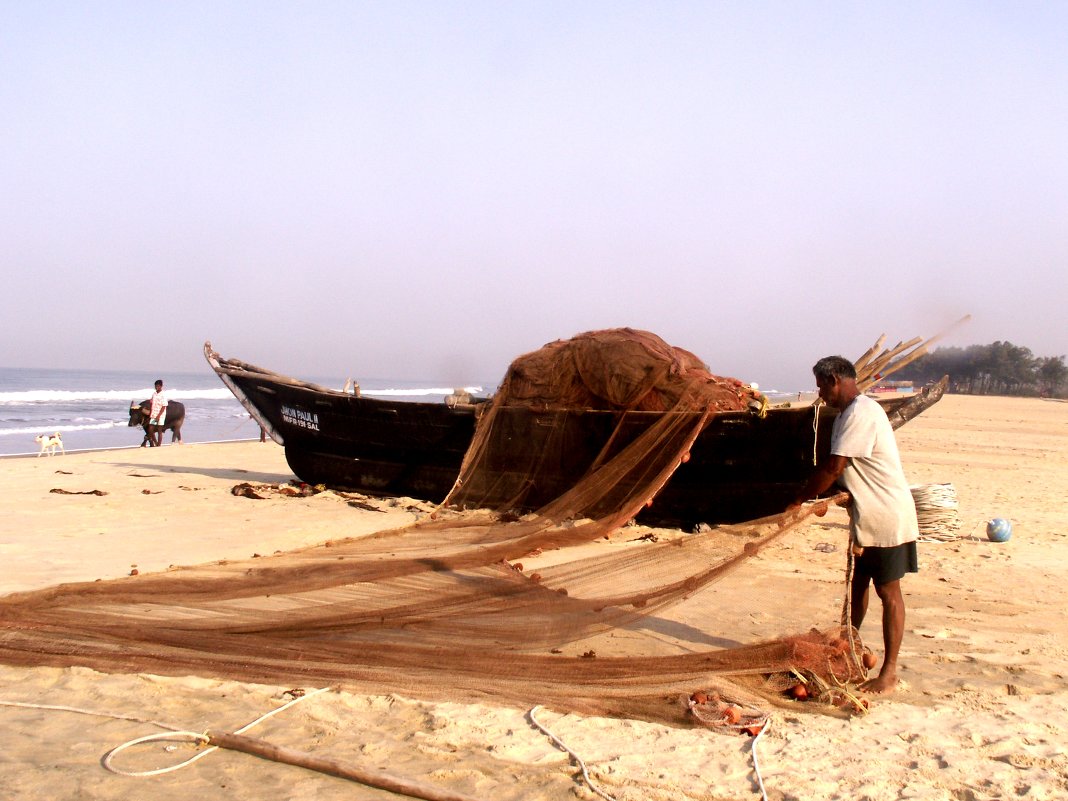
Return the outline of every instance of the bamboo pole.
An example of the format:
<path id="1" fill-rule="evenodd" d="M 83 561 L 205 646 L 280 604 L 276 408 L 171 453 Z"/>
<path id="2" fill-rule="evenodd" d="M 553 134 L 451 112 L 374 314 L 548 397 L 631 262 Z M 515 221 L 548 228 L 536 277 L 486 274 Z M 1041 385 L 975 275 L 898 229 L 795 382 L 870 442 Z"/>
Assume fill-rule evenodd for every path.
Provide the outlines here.
<path id="1" fill-rule="evenodd" d="M 905 351 L 918 345 L 924 341 L 919 337 L 915 337 L 904 344 L 900 342 L 894 348 L 885 352 L 877 359 L 870 363 L 864 373 L 858 376 L 858 383 L 870 380 L 879 380 L 873 376 L 884 377 L 901 368 L 907 362 L 903 361 L 892 365 L 893 359 Z M 916 357 L 910 354 L 906 358 L 912 359 Z"/>
<path id="2" fill-rule="evenodd" d="M 379 772 L 354 767 L 329 758 L 319 757 L 309 753 L 272 744 L 260 739 L 219 731 L 208 731 L 207 736 L 211 745 L 238 751 L 273 761 L 297 766 L 415 798 L 426 799 L 430 801 L 479 801 L 475 797 Z"/>
<path id="3" fill-rule="evenodd" d="M 958 327 L 971 319 L 971 315 L 967 314 L 942 331 L 925 341 L 918 336 L 905 343 L 900 343 L 892 349 L 884 351 L 874 359 L 870 356 L 885 342 L 885 335 L 855 363 L 858 385 L 863 390 L 876 381 L 871 377 L 879 374 L 880 379 L 896 372 L 927 353 L 932 345 L 942 339 Z M 893 359 L 914 346 L 918 346 L 894 363 Z"/>
<path id="4" fill-rule="evenodd" d="M 857 375 L 857 380 L 861 381 L 876 372 L 877 366 L 886 358 L 890 351 L 884 348 L 878 355 L 873 357 L 868 360 L 858 369 L 856 369 Z"/>
<path id="5" fill-rule="evenodd" d="M 899 362 L 890 366 L 890 372 L 896 371 L 929 352 L 929 348 L 935 343 L 942 339 L 959 326 L 972 319 L 969 313 L 934 336 L 924 341 L 922 345 L 910 353 Z"/>
<path id="6" fill-rule="evenodd" d="M 922 356 L 928 354 L 928 343 L 924 343 L 903 357 L 897 362 L 887 366 L 882 372 L 883 377 L 891 375 Z"/>
<path id="7" fill-rule="evenodd" d="M 868 361 L 877 351 L 883 347 L 887 336 L 883 333 L 876 341 L 854 364 L 855 369 L 859 372 Z"/>

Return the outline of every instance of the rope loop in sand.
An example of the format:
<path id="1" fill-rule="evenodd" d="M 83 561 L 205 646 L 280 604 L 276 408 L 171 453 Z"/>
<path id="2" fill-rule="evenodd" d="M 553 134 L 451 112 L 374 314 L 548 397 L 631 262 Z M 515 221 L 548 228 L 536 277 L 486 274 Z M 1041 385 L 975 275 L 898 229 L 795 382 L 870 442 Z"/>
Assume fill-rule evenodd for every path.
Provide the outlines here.
<path id="1" fill-rule="evenodd" d="M 165 774 L 187 766 L 218 749 L 214 746 L 199 752 L 178 764 L 162 768 L 144 771 L 126 771 L 115 767 L 110 763 L 116 755 L 129 748 L 146 742 L 179 738 L 190 739 L 206 744 L 209 739 L 206 734 L 188 731 L 173 731 L 146 735 L 126 742 L 112 749 L 104 755 L 101 761 L 102 766 L 110 772 L 129 777 L 146 777 Z"/>
<path id="2" fill-rule="evenodd" d="M 139 744 L 152 741 L 179 738 L 191 739 L 205 744 L 209 742 L 209 736 L 205 733 L 186 731 L 169 731 L 143 736 L 126 742 L 108 751 L 101 760 L 102 766 L 111 772 L 121 775 L 133 777 L 144 777 L 160 775 L 181 769 L 217 750 L 219 746 L 212 746 L 175 765 L 147 771 L 125 771 L 112 765 L 112 760 L 116 755 L 129 748 Z M 241 734 L 269 718 L 304 700 L 327 691 L 329 687 L 311 691 L 294 698 L 285 704 L 264 714 L 236 731 L 235 734 Z"/>

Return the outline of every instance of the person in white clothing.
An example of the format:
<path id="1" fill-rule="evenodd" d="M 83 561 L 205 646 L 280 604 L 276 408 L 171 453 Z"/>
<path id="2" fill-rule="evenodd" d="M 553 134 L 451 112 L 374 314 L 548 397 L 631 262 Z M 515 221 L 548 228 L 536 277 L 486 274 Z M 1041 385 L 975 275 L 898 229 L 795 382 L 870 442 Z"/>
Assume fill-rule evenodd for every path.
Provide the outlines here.
<path id="1" fill-rule="evenodd" d="M 918 527 L 914 502 L 904 473 L 892 426 L 881 406 L 858 390 L 854 365 L 839 355 L 820 359 L 813 368 L 821 400 L 840 411 L 833 424 L 829 457 L 821 463 L 795 501 L 795 505 L 819 496 L 837 482 L 850 493 L 849 511 L 852 547 L 856 555 L 851 590 L 851 624 L 859 630 L 865 616 L 872 584 L 882 604 L 883 661 L 878 675 L 861 685 L 864 691 L 879 694 L 891 693 L 897 684 L 897 660 L 904 631 L 905 609 L 900 582 L 906 573 L 918 571 L 917 547 Z"/>
<path id="2" fill-rule="evenodd" d="M 164 427 L 166 420 L 167 398 L 163 388 L 163 380 L 156 380 L 154 384 L 155 391 L 151 397 L 151 403 L 149 417 L 149 435 L 152 439 L 155 446 L 161 446 Z"/>

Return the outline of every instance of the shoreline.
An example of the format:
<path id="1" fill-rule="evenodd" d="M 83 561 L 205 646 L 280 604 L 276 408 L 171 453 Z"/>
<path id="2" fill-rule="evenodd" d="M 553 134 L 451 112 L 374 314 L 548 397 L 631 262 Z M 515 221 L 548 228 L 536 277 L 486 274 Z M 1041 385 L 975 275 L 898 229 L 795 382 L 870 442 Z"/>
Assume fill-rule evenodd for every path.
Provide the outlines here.
<path id="1" fill-rule="evenodd" d="M 120 446 L 109 446 L 88 448 L 66 449 L 61 453 L 57 451 L 56 456 L 67 454 L 73 455 L 78 454 L 97 453 L 128 450 L 138 450 L 143 446 L 137 445 L 122 445 Z M 230 443 L 260 442 L 258 438 L 246 438 L 187 442 L 181 443 L 180 447 L 189 447 L 203 445 L 222 445 Z M 37 458 L 39 452 L 31 451 L 18 453 L 0 454 L 0 459 Z M 178 447 L 178 443 L 165 442 L 163 447 L 174 445 Z M 39 458 L 49 458 L 47 453 Z"/>
<path id="2" fill-rule="evenodd" d="M 870 714 L 841 720 L 786 703 L 759 742 L 760 765 L 770 798 L 989 799 L 1021 795 L 1050 799 L 1068 796 L 1068 688 L 1068 650 L 1061 641 L 1065 560 L 1064 497 L 1068 497 L 1068 406 L 1031 400 L 948 395 L 896 433 L 910 484 L 953 483 L 960 505 L 960 537 L 921 547 L 920 573 L 903 581 L 907 611 L 899 692 L 873 701 Z M 189 447 L 126 448 L 8 459 L 0 509 L 11 533 L 0 536 L 0 593 L 253 556 L 404 525 L 419 516 L 418 508 L 404 499 L 375 501 L 378 511 L 352 508 L 336 495 L 257 501 L 230 494 L 235 483 L 291 480 L 281 447 L 256 440 Z M 422 699 L 363 693 L 354 685 L 311 698 L 249 733 L 268 741 L 354 764 L 390 764 L 390 771 L 460 792 L 501 799 L 592 798 L 566 756 L 528 722 L 526 709 L 493 703 L 492 687 L 477 705 L 439 696 L 431 684 Z M 381 791 L 224 751 L 178 773 L 135 780 L 104 772 L 98 760 L 111 747 L 158 729 L 131 721 L 99 721 L 72 713 L 0 706 L 0 722 L 10 731 L 0 781 L 5 797 L 56 798 L 119 799 L 141 791 L 163 801 L 178 801 L 224 789 L 228 797 L 274 801 L 387 797 Z M 647 647 L 653 641 L 676 650 L 705 647 L 719 616 L 730 612 L 759 630 L 800 629 L 835 621 L 840 611 L 845 512 L 837 509 L 794 532 L 756 559 L 749 609 L 730 585 L 720 585 L 657 618 L 655 631 L 607 637 L 596 645 L 598 654 Z M 705 730 L 544 711 L 539 717 L 586 761 L 594 778 L 618 800 L 755 797 L 749 739 Z M 120 713 L 193 729 L 234 729 L 289 700 L 288 687 L 185 677 L 101 673 L 85 668 L 18 668 L 0 665 L 0 701 L 60 705 Z M 155 768 L 178 760 L 161 746 L 124 755 L 123 767 Z M 988 543 L 978 526 L 991 517 L 1011 518 L 1014 531 L 1007 544 Z M 643 530 L 626 529 L 589 550 L 629 547 Z M 881 654 L 878 615 L 868 615 L 861 636 Z M 52 489 L 107 492 L 102 496 L 53 494 Z"/>

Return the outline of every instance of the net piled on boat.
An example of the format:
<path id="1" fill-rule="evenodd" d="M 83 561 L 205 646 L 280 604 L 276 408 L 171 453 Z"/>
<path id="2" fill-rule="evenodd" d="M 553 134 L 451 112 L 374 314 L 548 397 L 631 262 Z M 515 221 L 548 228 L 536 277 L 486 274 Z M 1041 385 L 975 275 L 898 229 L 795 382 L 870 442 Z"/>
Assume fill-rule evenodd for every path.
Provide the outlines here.
<path id="1" fill-rule="evenodd" d="M 706 615 L 706 630 L 667 650 L 655 635 L 664 611 L 736 573 L 805 518 L 808 511 L 794 510 L 752 522 L 574 559 L 566 551 L 534 573 L 517 561 L 605 538 L 634 517 L 685 460 L 694 440 L 715 411 L 747 408 L 759 396 L 736 380 L 714 377 L 697 358 L 645 332 L 617 329 L 558 343 L 515 361 L 477 431 L 449 505 L 475 508 L 485 487 L 483 466 L 495 459 L 509 432 L 498 427 L 498 410 L 517 403 L 545 409 L 606 408 L 663 412 L 625 444 L 609 431 L 582 479 L 535 513 L 514 520 L 486 510 L 458 513 L 446 508 L 409 527 L 246 561 L 206 565 L 109 581 L 65 585 L 0 598 L 0 660 L 9 664 L 84 665 L 103 670 L 207 675 L 248 681 L 336 683 L 368 692 L 396 692 L 430 698 L 485 699 L 679 723 L 696 721 L 687 700 L 695 691 L 762 705 L 806 673 L 831 687 L 863 678 L 859 640 L 836 625 L 794 636 L 762 637 L 745 608 L 747 593 L 730 595 Z M 513 470 L 514 492 L 540 479 L 543 463 L 567 449 L 551 435 Z M 614 650 L 605 635 L 621 631 L 649 647 Z"/>
<path id="2" fill-rule="evenodd" d="M 544 488 L 565 475 L 583 476 L 575 485 L 562 486 L 554 501 L 540 507 L 539 516 L 556 520 L 586 517 L 603 518 L 606 531 L 622 525 L 655 495 L 681 463 L 711 414 L 764 408 L 763 396 L 735 379 L 716 376 L 691 352 L 670 346 L 654 334 L 629 328 L 590 332 L 551 344 L 515 359 L 479 423 L 454 488 L 444 503 L 461 508 L 529 508 L 528 495 L 544 497 Z M 612 427 L 598 432 L 575 412 L 607 410 L 619 413 Z"/>

